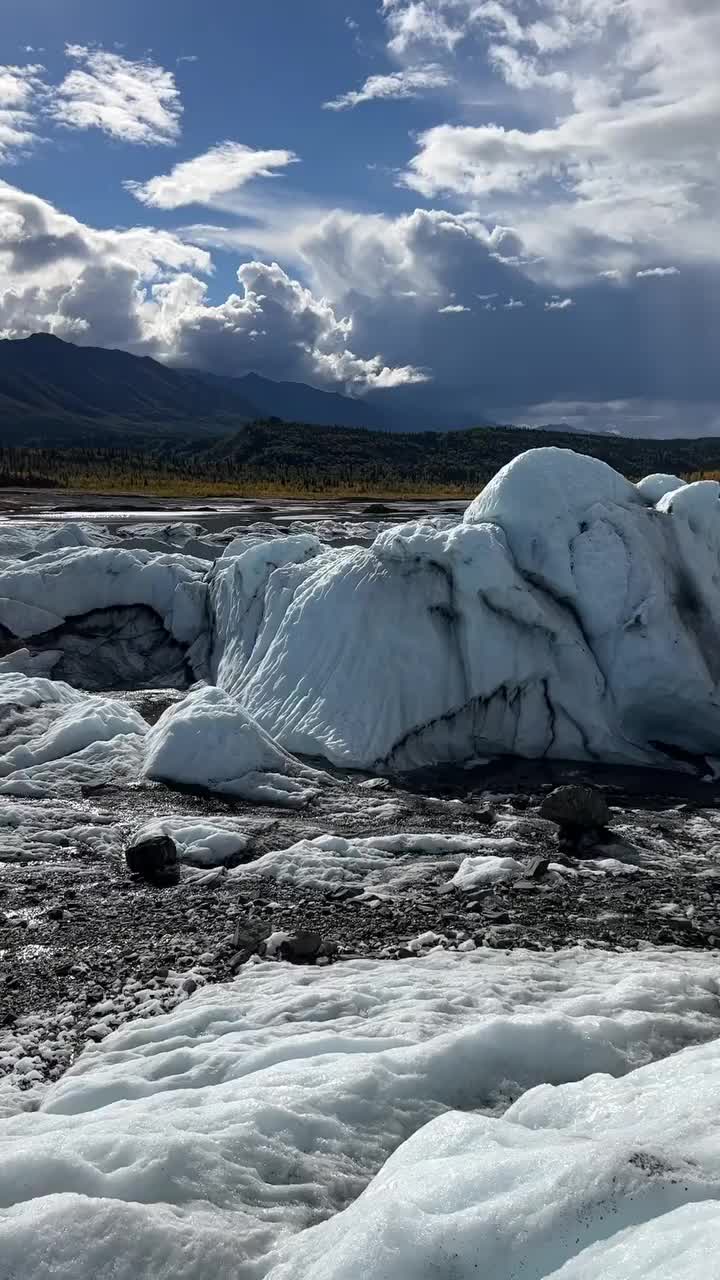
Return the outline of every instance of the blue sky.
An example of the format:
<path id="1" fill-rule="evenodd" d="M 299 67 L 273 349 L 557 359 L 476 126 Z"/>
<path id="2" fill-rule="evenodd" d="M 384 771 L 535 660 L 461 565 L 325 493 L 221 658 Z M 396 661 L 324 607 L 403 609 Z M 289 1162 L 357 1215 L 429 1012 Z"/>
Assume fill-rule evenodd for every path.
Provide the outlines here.
<path id="1" fill-rule="evenodd" d="M 478 420 L 560 422 L 647 434 L 703 433 L 720 429 L 718 169 L 720 14 L 715 0 L 230 0 L 126 0 L 118 6 L 84 0 L 5 0 L 0 98 L 0 335 L 15 338 L 43 328 L 75 342 L 119 346 L 181 365 L 302 380 L 372 400 L 421 424 L 454 425 Z"/>

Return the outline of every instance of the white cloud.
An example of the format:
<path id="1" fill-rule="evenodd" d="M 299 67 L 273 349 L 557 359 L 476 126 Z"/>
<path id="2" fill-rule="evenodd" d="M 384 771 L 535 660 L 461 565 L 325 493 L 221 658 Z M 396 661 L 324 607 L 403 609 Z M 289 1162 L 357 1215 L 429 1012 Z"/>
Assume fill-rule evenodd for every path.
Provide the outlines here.
<path id="1" fill-rule="evenodd" d="M 426 380 L 427 374 L 408 363 L 391 365 L 378 354 L 360 355 L 352 348 L 353 319 L 337 314 L 331 303 L 288 275 L 277 263 L 244 262 L 237 272 L 241 289 L 214 306 L 207 302 L 207 284 L 197 276 L 213 271 L 208 252 L 169 233 L 147 228 L 100 232 L 62 213 L 44 201 L 0 181 L 0 337 L 22 337 L 39 330 L 84 343 L 120 347 L 185 365 L 233 374 L 254 369 L 271 377 L 304 380 L 357 393 Z"/>
<path id="2" fill-rule="evenodd" d="M 562 297 L 557 296 L 545 302 L 545 310 L 552 311 L 563 311 L 574 307 L 574 300 L 570 297 Z"/>
<path id="3" fill-rule="evenodd" d="M 44 68 L 38 64 L 21 66 L 0 65 L 0 162 L 7 162 L 15 153 L 25 151 L 37 140 L 36 127 L 36 104 L 44 89 L 42 78 Z"/>
<path id="4" fill-rule="evenodd" d="M 611 268 L 598 272 L 599 277 L 613 281 L 618 281 L 622 279 L 622 273 L 619 269 Z"/>
<path id="5" fill-rule="evenodd" d="M 210 205 L 214 199 L 237 189 L 256 177 L 273 177 L 273 170 L 285 167 L 297 161 L 298 157 L 288 150 L 256 150 L 238 143 L 227 141 L 192 159 L 178 164 L 167 174 L 157 176 L 143 183 L 128 180 L 123 184 L 142 204 L 163 209 L 173 209 L 194 203 Z"/>
<path id="6" fill-rule="evenodd" d="M 526 304 L 522 300 L 511 297 L 503 305 L 503 309 L 511 310 L 524 308 Z"/>
<path id="7" fill-rule="evenodd" d="M 51 114 L 61 125 L 80 130 L 97 128 L 114 138 L 133 143 L 160 145 L 175 143 L 179 135 L 182 106 L 173 74 L 147 59 L 131 61 L 116 53 L 80 45 L 67 45 L 66 54 L 78 64 L 54 91 Z"/>
<path id="8" fill-rule="evenodd" d="M 351 91 L 323 104 L 324 109 L 336 111 L 354 107 L 373 100 L 404 99 L 416 97 L 427 91 L 443 88 L 450 83 L 449 73 L 437 64 L 427 64 L 422 66 L 412 67 L 383 75 L 374 75 L 367 78 L 359 90 Z"/>
<path id="9" fill-rule="evenodd" d="M 720 46 L 720 7 L 715 0 L 533 0 L 533 5 L 487 0 L 424 0 L 426 32 L 432 20 L 453 30 L 453 42 L 437 41 L 458 59 L 458 81 L 481 72 L 484 92 L 495 82 L 505 110 L 530 121 L 523 127 L 509 128 L 492 119 L 479 125 L 442 123 L 424 133 L 406 170 L 404 182 L 430 199 L 442 194 L 459 197 L 482 210 L 490 199 L 499 218 L 510 217 L 533 253 L 547 257 L 550 271 L 566 273 L 566 283 L 598 273 L 608 262 L 624 275 L 638 268 L 653 252 L 694 261 L 720 258 L 716 224 L 718 190 L 717 137 L 720 120 L 720 81 L 717 75 L 717 50 Z M 384 6 L 390 45 L 414 6 L 402 0 Z"/>
<path id="10" fill-rule="evenodd" d="M 462 38 L 464 32 L 452 23 L 444 10 L 452 7 L 433 0 L 382 0 L 382 10 L 385 15 L 391 35 L 388 46 L 390 52 L 396 55 L 403 55 L 415 45 L 430 45 L 452 50 Z"/>
<path id="11" fill-rule="evenodd" d="M 360 357 L 347 347 L 353 327 L 351 318 L 338 318 L 330 303 L 287 275 L 278 264 L 253 261 L 243 264 L 236 273 L 243 292 L 231 295 L 217 307 L 206 304 L 206 285 L 185 275 L 154 287 L 152 294 L 159 311 L 156 333 L 163 338 L 165 357 L 179 363 L 237 374 L 250 367 L 271 377 L 315 381 L 357 392 L 425 381 L 427 375 L 412 366 L 389 368 L 379 355 Z"/>
<path id="12" fill-rule="evenodd" d="M 554 130 L 541 130 L 531 133 L 496 125 L 474 126 L 439 125 L 425 132 L 420 138 L 421 149 L 412 159 L 405 175 L 405 184 L 429 198 L 442 192 L 482 198 L 499 193 L 516 193 L 533 186 L 541 179 L 552 175 L 560 166 L 560 148 Z"/>
<path id="13" fill-rule="evenodd" d="M 470 312 L 470 308 L 466 306 L 458 304 L 449 304 L 438 309 L 438 314 L 457 314 Z"/>
<path id="14" fill-rule="evenodd" d="M 680 274 L 679 269 L 673 266 L 664 267 L 660 266 L 644 269 L 636 271 L 636 276 L 638 279 L 652 277 L 659 278 L 676 276 Z"/>

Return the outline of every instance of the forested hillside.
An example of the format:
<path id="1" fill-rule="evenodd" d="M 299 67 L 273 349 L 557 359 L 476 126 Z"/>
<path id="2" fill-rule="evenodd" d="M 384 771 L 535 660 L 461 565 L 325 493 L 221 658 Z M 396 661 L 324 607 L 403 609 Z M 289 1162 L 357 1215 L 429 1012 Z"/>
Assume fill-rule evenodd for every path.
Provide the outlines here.
<path id="1" fill-rule="evenodd" d="M 720 469 L 720 439 L 644 440 L 505 428 L 479 428 L 465 432 L 396 434 L 268 420 L 246 424 L 231 436 L 210 442 L 148 448 L 103 448 L 39 449 L 12 447 L 0 449 L 0 485 L 30 486 L 188 494 L 216 493 L 319 494 L 446 494 L 473 495 L 508 460 L 527 449 L 550 444 L 599 457 L 632 479 L 658 471 L 688 476 Z"/>

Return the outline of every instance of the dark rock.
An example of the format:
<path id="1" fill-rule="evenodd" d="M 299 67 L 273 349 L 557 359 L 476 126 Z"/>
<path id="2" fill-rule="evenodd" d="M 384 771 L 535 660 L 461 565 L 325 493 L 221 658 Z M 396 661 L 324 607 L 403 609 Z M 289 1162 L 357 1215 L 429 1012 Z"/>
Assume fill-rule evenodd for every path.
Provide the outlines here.
<path id="1" fill-rule="evenodd" d="M 153 883 L 173 883 L 177 881 L 179 874 L 177 846 L 170 836 L 165 835 L 147 836 L 126 848 L 126 861 L 130 871 Z"/>
<path id="2" fill-rule="evenodd" d="M 48 909 L 47 913 L 47 918 L 51 920 L 58 921 L 62 920 L 64 915 L 64 910 L 62 906 L 55 906 Z"/>
<path id="3" fill-rule="evenodd" d="M 321 935 L 311 931 L 299 931 L 283 941 L 280 946 L 280 955 L 282 959 L 298 964 L 307 963 L 314 963 L 320 952 L 323 942 Z"/>
<path id="4" fill-rule="evenodd" d="M 490 906 L 485 909 L 483 916 L 483 921 L 493 925 L 502 925 L 510 923 L 510 915 L 506 910 L 496 907 Z"/>
<path id="5" fill-rule="evenodd" d="M 561 827 L 558 833 L 558 842 L 561 848 L 565 849 L 575 858 L 601 856 L 598 846 L 602 844 L 606 836 L 606 832 L 599 828 L 593 828 L 583 829 L 575 827 Z"/>
<path id="6" fill-rule="evenodd" d="M 540 856 L 536 856 L 527 865 L 526 872 L 528 879 L 538 879 L 545 875 L 549 867 L 549 860 Z"/>
<path id="7" fill-rule="evenodd" d="M 235 949 L 242 950 L 250 950 L 252 954 L 257 951 L 260 945 L 272 933 L 272 927 L 265 922 L 252 919 L 244 919 L 236 923 L 232 938 L 232 944 Z"/>
<path id="8" fill-rule="evenodd" d="M 577 831 L 591 829 L 602 829 L 607 825 L 610 815 L 608 805 L 602 792 L 588 785 L 569 784 L 554 789 L 542 801 L 539 812 L 541 817 L 554 822 L 562 828 L 569 828 Z"/>

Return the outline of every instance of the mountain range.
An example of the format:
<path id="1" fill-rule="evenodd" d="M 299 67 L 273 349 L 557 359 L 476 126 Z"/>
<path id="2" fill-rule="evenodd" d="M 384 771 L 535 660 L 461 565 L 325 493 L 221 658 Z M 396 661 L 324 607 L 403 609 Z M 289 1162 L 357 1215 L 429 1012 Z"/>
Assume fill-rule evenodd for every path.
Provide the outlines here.
<path id="1" fill-rule="evenodd" d="M 252 373 L 234 379 L 195 371 L 170 368 L 149 357 L 139 357 L 123 351 L 74 345 L 49 334 L 39 333 L 26 338 L 0 341 L 0 443 L 31 446 L 108 445 L 154 443 L 226 436 L 248 422 L 271 417 L 327 425 L 381 428 L 386 425 L 382 414 L 362 400 L 322 390 L 301 383 L 275 382 Z"/>

